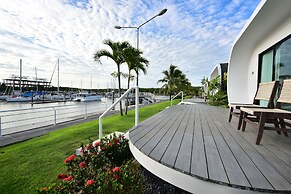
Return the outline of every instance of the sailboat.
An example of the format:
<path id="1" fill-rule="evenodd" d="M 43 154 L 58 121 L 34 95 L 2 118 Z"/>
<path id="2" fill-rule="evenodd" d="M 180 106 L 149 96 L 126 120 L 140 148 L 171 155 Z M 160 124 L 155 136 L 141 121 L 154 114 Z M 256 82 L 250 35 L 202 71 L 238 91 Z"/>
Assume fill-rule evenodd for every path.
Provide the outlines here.
<path id="1" fill-rule="evenodd" d="M 76 96 L 74 100 L 73 98 L 74 101 L 81 102 L 97 101 L 101 101 L 102 96 L 101 98 L 101 96 L 94 93 L 90 93 L 86 91 L 81 91 L 83 92 L 79 92 Z"/>
<path id="2" fill-rule="evenodd" d="M 97 101 L 101 101 L 101 98 L 103 98 L 99 95 L 98 95 L 95 93 L 84 91 L 80 91 L 82 92 L 79 92 L 73 100 L 78 102 L 82 102 Z M 92 90 L 92 75 L 91 77 L 91 92 Z M 82 79 L 81 81 L 81 89 L 82 87 Z"/>

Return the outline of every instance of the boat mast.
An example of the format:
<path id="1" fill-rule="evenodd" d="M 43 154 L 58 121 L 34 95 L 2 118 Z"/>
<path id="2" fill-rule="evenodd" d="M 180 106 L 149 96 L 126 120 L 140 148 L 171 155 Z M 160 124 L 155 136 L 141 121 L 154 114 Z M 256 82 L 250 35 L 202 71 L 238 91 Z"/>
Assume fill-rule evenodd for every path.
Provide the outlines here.
<path id="1" fill-rule="evenodd" d="M 58 66 L 58 79 L 57 90 L 58 96 L 59 94 L 59 58 L 57 62 Z"/>
<path id="2" fill-rule="evenodd" d="M 21 86 L 22 78 L 22 59 L 20 59 L 20 76 L 19 85 L 20 93 L 22 93 L 22 84 Z"/>
<path id="3" fill-rule="evenodd" d="M 91 93 L 92 91 L 92 74 L 91 76 Z"/>
<path id="4" fill-rule="evenodd" d="M 38 85 L 37 72 L 37 67 L 35 67 L 36 81 L 36 91 L 38 91 Z"/>

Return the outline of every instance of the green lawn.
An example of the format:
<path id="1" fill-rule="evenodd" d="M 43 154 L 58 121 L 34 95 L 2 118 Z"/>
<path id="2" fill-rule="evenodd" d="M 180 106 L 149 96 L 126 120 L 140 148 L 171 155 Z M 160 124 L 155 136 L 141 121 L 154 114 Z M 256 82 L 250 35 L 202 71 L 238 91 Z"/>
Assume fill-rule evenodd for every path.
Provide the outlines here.
<path id="1" fill-rule="evenodd" d="M 90 139 L 94 140 L 98 138 L 98 120 L 85 123 L 66 128 L 49 133 L 43 136 L 9 146 L 0 148 L 0 194 L 8 194 L 15 193 L 20 194 L 35 193 L 36 188 L 44 186 L 56 178 L 57 174 L 65 171 L 65 166 L 63 162 L 66 157 L 74 153 L 75 148 L 80 147 L 81 143 L 87 144 Z M 122 117 L 119 114 L 110 116 L 103 118 L 103 135 L 116 131 L 124 132 L 134 126 L 134 111 L 132 110 L 127 113 L 129 114 Z M 163 110 L 171 103 L 167 101 L 145 107 L 140 109 L 140 121 L 144 120 L 149 117 Z M 175 100 L 173 104 L 177 104 L 180 100 Z"/>

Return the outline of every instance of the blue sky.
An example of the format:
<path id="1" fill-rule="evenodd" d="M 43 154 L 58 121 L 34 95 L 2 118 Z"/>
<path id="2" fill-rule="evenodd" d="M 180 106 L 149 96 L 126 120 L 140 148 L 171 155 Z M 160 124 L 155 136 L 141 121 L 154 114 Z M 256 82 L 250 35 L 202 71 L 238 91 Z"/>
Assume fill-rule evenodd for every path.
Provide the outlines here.
<path id="1" fill-rule="evenodd" d="M 52 0 L 48 1 L 42 0 L 2 0 L 0 6 L 0 79 L 8 78 L 12 74 L 19 75 L 19 60 L 23 59 L 23 75 L 35 77 L 35 67 L 37 67 L 37 76 L 50 80 L 53 70 L 58 58 L 60 59 L 60 85 L 88 88 L 91 86 L 91 75 L 93 88 L 104 88 L 114 86 L 114 79 L 109 75 L 117 69 L 113 61 L 104 57 L 101 65 L 93 62 L 93 53 L 100 49 L 110 49 L 101 42 L 105 39 L 109 38 L 114 41 L 127 41 L 134 46 L 136 45 L 136 31 L 132 29 L 126 29 L 118 30 L 114 28 L 115 25 L 126 26 L 137 26 L 158 13 L 165 8 L 169 9 L 166 13 L 143 26 L 140 30 L 140 48 L 144 53 L 144 57 L 150 61 L 147 76 L 142 75 L 139 82 L 141 87 L 160 87 L 156 82 L 163 77 L 162 71 L 168 69 L 171 64 L 178 66 L 187 76 L 193 85 L 200 85 L 201 78 L 208 76 L 216 64 L 228 61 L 232 45 L 241 30 L 259 3 L 259 0 L 121 0 Z M 55 75 L 52 80 L 53 85 L 57 85 L 57 80 Z M 121 70 L 127 72 L 125 63 Z M 126 81 L 122 79 L 122 86 L 126 86 Z"/>

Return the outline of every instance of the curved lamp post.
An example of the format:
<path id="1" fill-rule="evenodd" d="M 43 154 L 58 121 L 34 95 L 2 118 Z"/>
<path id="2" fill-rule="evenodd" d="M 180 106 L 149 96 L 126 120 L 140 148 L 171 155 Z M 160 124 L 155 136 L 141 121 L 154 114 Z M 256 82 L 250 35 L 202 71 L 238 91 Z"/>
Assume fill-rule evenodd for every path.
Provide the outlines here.
<path id="1" fill-rule="evenodd" d="M 137 41 L 136 46 L 138 50 L 139 48 L 139 29 L 144 25 L 155 18 L 164 14 L 167 12 L 167 9 L 164 9 L 162 10 L 156 15 L 151 18 L 138 26 L 115 26 L 116 29 L 131 28 L 132 28 L 136 29 L 137 33 Z M 138 74 L 137 72 L 136 82 L 136 86 L 138 86 Z"/>

